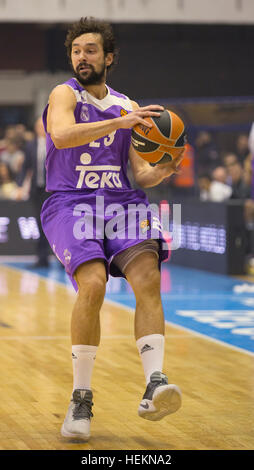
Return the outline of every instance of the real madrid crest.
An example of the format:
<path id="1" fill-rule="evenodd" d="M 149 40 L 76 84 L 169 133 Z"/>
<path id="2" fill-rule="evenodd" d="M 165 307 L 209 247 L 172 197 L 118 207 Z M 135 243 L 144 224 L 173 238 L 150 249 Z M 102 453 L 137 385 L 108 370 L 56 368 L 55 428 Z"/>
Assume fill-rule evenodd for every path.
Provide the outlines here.
<path id="1" fill-rule="evenodd" d="M 89 111 L 88 106 L 87 104 L 83 104 L 81 108 L 80 117 L 82 121 L 89 121 Z"/>
<path id="2" fill-rule="evenodd" d="M 65 249 L 64 252 L 64 256 L 66 264 L 69 264 L 71 260 L 71 254 L 69 250 L 67 249 Z"/>

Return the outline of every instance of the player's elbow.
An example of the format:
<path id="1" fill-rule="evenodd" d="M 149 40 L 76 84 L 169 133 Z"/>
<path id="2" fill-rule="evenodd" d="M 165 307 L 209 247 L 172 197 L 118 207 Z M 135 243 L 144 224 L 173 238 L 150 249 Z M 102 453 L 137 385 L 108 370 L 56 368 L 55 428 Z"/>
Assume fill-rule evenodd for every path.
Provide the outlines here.
<path id="1" fill-rule="evenodd" d="M 135 175 L 135 181 L 137 184 L 139 186 L 143 188 L 149 187 L 149 183 L 148 182 L 142 173 L 140 173 Z"/>
<path id="2" fill-rule="evenodd" d="M 65 142 L 63 136 L 58 132 L 51 132 L 51 138 L 53 142 L 56 149 L 61 149 L 65 148 Z"/>
<path id="3" fill-rule="evenodd" d="M 143 188 L 144 189 L 149 188 L 154 186 L 154 184 L 150 182 L 146 181 L 141 181 L 139 184 L 139 186 Z"/>
<path id="4" fill-rule="evenodd" d="M 58 142 L 54 142 L 55 148 L 59 150 L 62 149 L 66 148 L 66 146 L 62 143 Z"/>
<path id="5" fill-rule="evenodd" d="M 151 174 L 144 172 L 139 172 L 139 173 L 135 175 L 135 181 L 138 185 L 139 186 L 144 189 L 149 188 L 154 186 L 159 183 L 153 179 L 155 178 L 151 178 Z"/>

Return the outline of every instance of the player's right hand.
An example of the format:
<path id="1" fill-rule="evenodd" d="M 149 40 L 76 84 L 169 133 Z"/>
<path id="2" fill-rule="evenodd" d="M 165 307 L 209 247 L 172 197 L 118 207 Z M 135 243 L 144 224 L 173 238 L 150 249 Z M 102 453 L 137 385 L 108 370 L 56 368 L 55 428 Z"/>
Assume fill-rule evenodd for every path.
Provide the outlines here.
<path id="1" fill-rule="evenodd" d="M 152 116 L 158 117 L 160 116 L 160 112 L 165 111 L 163 107 L 159 105 L 148 105 L 150 106 L 140 107 L 129 113 L 120 118 L 118 119 L 120 119 L 119 123 L 121 128 L 131 128 L 135 126 L 137 123 L 142 124 L 146 126 L 147 127 L 152 127 L 152 124 L 145 120 L 144 118 L 147 117 L 154 117 Z"/>

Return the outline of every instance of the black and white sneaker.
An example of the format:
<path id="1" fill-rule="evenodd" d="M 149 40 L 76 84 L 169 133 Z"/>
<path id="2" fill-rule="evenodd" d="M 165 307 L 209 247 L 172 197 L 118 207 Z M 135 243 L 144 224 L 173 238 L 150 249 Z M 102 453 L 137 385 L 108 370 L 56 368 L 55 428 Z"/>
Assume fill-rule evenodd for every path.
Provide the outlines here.
<path id="1" fill-rule="evenodd" d="M 69 438 L 74 438 L 79 439 L 85 441 L 89 439 L 90 435 L 90 424 L 92 415 L 92 401 L 93 395 L 91 390 L 75 389 L 72 395 L 72 397 L 65 419 L 61 429 L 62 436 Z"/>
<path id="2" fill-rule="evenodd" d="M 160 420 L 165 416 L 172 413 L 176 412 L 180 408 L 181 404 L 181 390 L 177 385 L 173 384 L 168 384 L 168 380 L 167 376 L 159 371 L 155 371 L 150 377 L 150 381 L 147 386 L 145 393 L 141 402 L 138 409 L 138 415 L 143 418 L 149 420 L 156 421 Z"/>

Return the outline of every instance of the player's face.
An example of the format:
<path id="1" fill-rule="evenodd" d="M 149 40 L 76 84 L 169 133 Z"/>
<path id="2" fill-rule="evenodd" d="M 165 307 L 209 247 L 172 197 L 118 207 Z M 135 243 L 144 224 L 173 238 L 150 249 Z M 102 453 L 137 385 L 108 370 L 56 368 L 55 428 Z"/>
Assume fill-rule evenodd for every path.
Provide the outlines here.
<path id="1" fill-rule="evenodd" d="M 74 39 L 72 46 L 71 58 L 73 70 L 76 77 L 82 85 L 97 85 L 102 83 L 105 81 L 106 73 L 106 67 L 112 62 L 111 54 L 109 54 L 105 57 L 101 38 L 100 34 L 94 33 L 86 33 Z"/>

